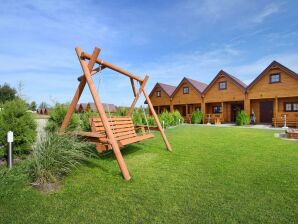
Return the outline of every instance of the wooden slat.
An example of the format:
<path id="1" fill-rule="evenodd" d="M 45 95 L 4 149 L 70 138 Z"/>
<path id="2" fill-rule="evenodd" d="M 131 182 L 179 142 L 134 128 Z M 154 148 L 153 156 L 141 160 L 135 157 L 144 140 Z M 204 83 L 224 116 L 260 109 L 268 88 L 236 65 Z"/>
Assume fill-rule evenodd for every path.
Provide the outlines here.
<path id="1" fill-rule="evenodd" d="M 110 126 L 115 125 L 113 126 L 125 124 L 129 124 L 133 125 L 133 122 L 131 121 L 117 121 L 115 122 L 109 122 Z M 96 121 L 92 123 L 96 126 L 103 126 L 102 122 Z"/>
<path id="2" fill-rule="evenodd" d="M 121 120 L 125 121 L 128 120 L 132 120 L 131 117 L 125 116 L 116 116 L 118 117 L 114 117 L 108 118 L 108 121 L 123 121 Z M 90 118 L 94 121 L 101 121 L 101 118 L 99 117 Z"/>
<path id="3" fill-rule="evenodd" d="M 137 135 L 135 134 L 130 134 L 132 135 L 127 135 L 121 136 L 116 138 L 118 141 L 126 139 L 130 139 L 131 138 L 137 137 Z"/>
<path id="4" fill-rule="evenodd" d="M 135 138 L 131 138 L 123 140 L 120 141 L 122 145 L 126 145 L 134 143 L 148 139 L 152 138 L 155 136 L 152 134 L 146 134 L 146 135 L 134 137 Z"/>
<path id="5" fill-rule="evenodd" d="M 130 131 L 126 132 L 122 132 L 114 134 L 114 135 L 116 138 L 127 135 L 132 135 L 136 136 L 136 135 L 135 131 Z"/>
<path id="6" fill-rule="evenodd" d="M 134 126 L 129 124 L 126 124 L 124 125 L 110 126 L 113 132 L 113 130 L 116 130 L 126 128 L 132 128 L 130 127 L 134 128 Z M 101 131 L 105 131 L 104 127 L 95 127 L 94 130 L 95 128 L 96 132 Z"/>

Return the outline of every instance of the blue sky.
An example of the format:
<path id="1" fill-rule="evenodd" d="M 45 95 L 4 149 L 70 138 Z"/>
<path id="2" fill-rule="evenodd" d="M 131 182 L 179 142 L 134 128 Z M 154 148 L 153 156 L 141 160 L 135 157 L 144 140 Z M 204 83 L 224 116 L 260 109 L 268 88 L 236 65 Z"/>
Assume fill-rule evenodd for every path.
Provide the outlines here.
<path id="1" fill-rule="evenodd" d="M 176 85 L 186 76 L 204 82 L 209 83 L 221 68 L 247 83 L 251 82 L 272 60 L 276 60 L 298 73 L 298 1 L 258 1 L 234 0 L 222 1 L 218 0 L 152 1 L 51 1 L 3 0 L 1 3 L 0 14 L 0 84 L 6 82 L 16 87 L 20 81 L 23 85 L 23 93 L 28 101 L 66 102 L 70 101 L 78 84 L 76 77 L 81 74 L 81 69 L 74 50 L 75 46 L 80 46 L 84 51 L 91 52 L 95 46 L 102 48 L 101 58 L 117 65 L 139 76 L 150 75 L 150 80 L 146 89 L 150 91 L 156 82 L 160 82 Z M 129 105 L 133 99 L 129 79 L 110 71 L 104 70 L 100 82 L 98 76 L 94 78 L 103 101 L 121 105 Z M 86 88 L 82 96 L 81 103 L 93 100 Z"/>

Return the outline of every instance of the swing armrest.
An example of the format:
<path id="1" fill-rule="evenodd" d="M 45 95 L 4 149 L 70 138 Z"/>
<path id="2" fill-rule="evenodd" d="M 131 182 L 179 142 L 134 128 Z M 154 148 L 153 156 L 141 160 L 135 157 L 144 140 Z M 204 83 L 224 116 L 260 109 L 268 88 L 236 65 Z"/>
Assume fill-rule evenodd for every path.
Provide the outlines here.
<path id="1" fill-rule="evenodd" d="M 135 125 L 134 128 L 135 126 L 135 130 L 141 130 L 142 134 L 143 134 L 147 133 L 145 131 L 145 127 L 148 127 L 145 125 Z"/>

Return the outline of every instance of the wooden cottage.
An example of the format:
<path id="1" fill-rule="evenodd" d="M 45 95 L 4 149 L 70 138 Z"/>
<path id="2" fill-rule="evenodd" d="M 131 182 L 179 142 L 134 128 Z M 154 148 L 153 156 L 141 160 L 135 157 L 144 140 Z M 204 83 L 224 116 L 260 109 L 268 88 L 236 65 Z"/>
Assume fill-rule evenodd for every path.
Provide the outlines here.
<path id="1" fill-rule="evenodd" d="M 298 126 L 298 74 L 288 68 L 277 62 L 273 61 L 247 88 L 247 105 L 246 112 L 249 113 L 254 112 L 256 117 L 256 123 L 272 123 L 276 126 L 282 126 L 284 123 L 283 119 L 286 114 L 287 124 L 289 126 Z"/>
<path id="2" fill-rule="evenodd" d="M 246 88 L 246 84 L 237 78 L 233 76 L 222 70 L 221 70 L 203 92 L 203 106 L 202 110 L 205 115 L 205 122 L 207 122 L 209 116 L 212 123 L 235 122 L 237 114 L 239 111 L 244 109 L 245 96 Z"/>
<path id="3" fill-rule="evenodd" d="M 174 86 L 161 83 L 156 83 L 149 96 L 152 103 L 157 114 L 159 114 L 166 110 L 166 111 L 170 111 L 171 99 L 171 97 L 176 87 Z"/>
<path id="4" fill-rule="evenodd" d="M 184 118 L 186 122 L 190 122 L 191 116 L 193 112 L 197 110 L 201 110 L 202 106 L 202 94 L 205 89 L 207 86 L 207 84 L 188 78 L 184 77 L 171 96 L 172 100 L 171 105 L 171 111 L 178 110 L 180 113 Z"/>

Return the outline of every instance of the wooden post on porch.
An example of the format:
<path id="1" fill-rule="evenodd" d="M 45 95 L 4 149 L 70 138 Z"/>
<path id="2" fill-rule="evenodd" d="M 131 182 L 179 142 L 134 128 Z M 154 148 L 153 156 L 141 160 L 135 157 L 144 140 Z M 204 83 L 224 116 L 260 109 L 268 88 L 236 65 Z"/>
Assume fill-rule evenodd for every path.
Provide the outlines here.
<path id="1" fill-rule="evenodd" d="M 206 107 L 204 106 L 206 106 L 204 101 L 204 97 L 202 97 L 201 110 L 201 111 L 203 114 L 203 125 L 205 123 L 206 109 Z"/>
<path id="2" fill-rule="evenodd" d="M 278 108 L 278 99 L 276 95 L 275 99 L 274 112 L 274 127 L 277 127 L 277 122 Z"/>
<path id="3" fill-rule="evenodd" d="M 250 105 L 250 99 L 249 101 L 248 96 L 246 93 L 244 101 L 244 109 L 248 116 L 250 116 L 251 112 Z"/>
<path id="4" fill-rule="evenodd" d="M 225 103 L 221 102 L 221 112 L 222 118 L 222 122 L 224 122 L 224 104 Z"/>
<path id="5" fill-rule="evenodd" d="M 188 119 L 188 104 L 185 105 L 186 109 L 185 112 L 186 110 L 186 114 L 185 118 Z"/>
<path id="6" fill-rule="evenodd" d="M 174 108 L 172 100 L 170 100 L 170 111 L 171 113 L 174 112 Z"/>

